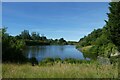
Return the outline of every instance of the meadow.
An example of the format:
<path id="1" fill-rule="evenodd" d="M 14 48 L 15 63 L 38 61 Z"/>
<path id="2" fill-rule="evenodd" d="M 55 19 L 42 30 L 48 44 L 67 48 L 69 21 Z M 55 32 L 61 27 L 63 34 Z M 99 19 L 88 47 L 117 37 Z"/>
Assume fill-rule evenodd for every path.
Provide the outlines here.
<path id="1" fill-rule="evenodd" d="M 96 63 L 83 63 L 79 64 L 63 63 L 58 63 L 60 62 L 56 63 L 52 65 L 49 64 L 45 65 L 37 65 L 33 66 L 29 63 L 25 64 L 20 64 L 8 63 L 4 63 L 2 66 L 2 77 L 5 78 L 118 78 L 118 69 L 117 65 L 109 64 L 111 65 L 100 65 Z"/>

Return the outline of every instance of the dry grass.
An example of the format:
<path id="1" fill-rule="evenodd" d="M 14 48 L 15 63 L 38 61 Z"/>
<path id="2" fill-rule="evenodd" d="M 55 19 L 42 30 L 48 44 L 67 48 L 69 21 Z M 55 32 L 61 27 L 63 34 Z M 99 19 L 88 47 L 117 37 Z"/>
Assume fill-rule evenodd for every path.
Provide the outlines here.
<path id="1" fill-rule="evenodd" d="M 82 51 L 85 51 L 91 48 L 92 46 L 91 44 L 90 46 L 86 46 L 81 48 Z"/>
<path id="2" fill-rule="evenodd" d="M 50 65 L 48 66 L 31 66 L 31 64 L 14 64 L 6 63 L 8 64 L 3 64 L 2 67 L 3 69 L 2 74 L 3 78 L 117 78 L 118 76 L 118 71 L 117 73 L 118 69 L 117 66 L 109 65 L 98 65 L 94 63 L 90 64 L 84 64 L 86 63 L 78 64 L 61 64 L 61 65 L 57 63 L 55 65 L 51 66 Z"/>

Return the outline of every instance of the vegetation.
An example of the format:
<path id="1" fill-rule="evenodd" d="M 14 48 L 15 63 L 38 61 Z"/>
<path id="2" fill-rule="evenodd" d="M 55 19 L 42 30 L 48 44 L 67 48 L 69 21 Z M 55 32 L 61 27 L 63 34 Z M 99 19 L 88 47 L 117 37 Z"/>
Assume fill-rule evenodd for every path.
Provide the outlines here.
<path id="1" fill-rule="evenodd" d="M 12 36 L 8 36 L 10 35 L 6 33 L 6 28 L 3 28 L 2 31 L 2 61 L 5 62 L 13 62 L 22 63 L 27 61 L 27 59 L 22 55 L 22 51 L 25 45 L 24 41 L 22 40 L 18 40 L 14 37 Z"/>
<path id="2" fill-rule="evenodd" d="M 50 66 L 49 64 L 45 66 L 37 65 L 39 66 L 31 66 L 31 64 L 27 63 L 29 64 L 17 64 L 5 63 L 1 66 L 3 67 L 2 72 L 3 79 L 4 78 L 118 78 L 118 70 L 117 66 L 111 65 L 99 65 L 95 63 L 87 64 L 88 63 L 75 64 L 71 64 L 65 63 L 67 64 L 60 63 L 62 64 L 56 63 L 54 65 Z"/>
<path id="3" fill-rule="evenodd" d="M 109 17 L 108 21 L 104 20 L 106 21 L 106 25 L 101 29 L 94 30 L 94 31 L 89 34 L 90 35 L 83 37 L 85 38 L 81 38 L 78 44 L 77 48 L 81 48 L 80 49 L 83 53 L 92 55 L 93 54 L 97 56 L 101 56 L 109 58 L 112 58 L 112 54 L 114 56 L 115 54 L 119 55 L 119 50 L 120 52 L 119 48 L 120 42 L 120 18 L 119 19 L 120 15 L 119 16 L 120 12 L 120 5 L 119 7 L 120 3 L 120 2 L 111 2 L 110 4 L 109 11 L 110 9 L 110 13 L 108 13 L 108 19 Z M 86 47 L 87 49 L 84 48 Z"/>
<path id="4" fill-rule="evenodd" d="M 117 74 L 118 68 L 117 69 L 118 64 L 117 63 L 110 65 L 112 64 L 108 65 L 102 65 L 97 62 L 98 61 L 94 61 L 78 60 L 69 58 L 64 60 L 62 60 L 59 58 L 54 58 L 56 59 L 51 58 L 47 58 L 42 60 L 39 64 L 35 65 L 33 65 L 36 61 L 36 59 L 35 58 L 31 58 L 30 61 L 32 62 L 32 66 L 30 63 L 22 64 L 7 63 L 3 63 L 2 68 L 3 66 L 2 73 L 2 77 L 5 78 L 118 78 L 118 72 Z"/>
<path id="5" fill-rule="evenodd" d="M 119 49 L 120 52 L 120 1 L 118 2 L 114 2 L 110 3 L 110 8 L 109 6 L 110 13 L 108 13 L 108 18 L 109 18 L 107 23 L 107 27 L 110 35 L 109 36 L 111 40 Z"/>
<path id="6" fill-rule="evenodd" d="M 36 58 L 34 57 L 33 57 L 29 59 L 29 62 L 32 63 L 32 66 L 37 65 L 38 65 L 38 62 Z"/>
<path id="7" fill-rule="evenodd" d="M 47 41 L 52 45 L 68 45 L 68 43 L 65 39 L 64 41 L 64 38 L 59 38 L 61 39 L 54 39 L 56 40 L 50 39 Z"/>
<path id="8" fill-rule="evenodd" d="M 58 63 L 62 64 L 60 63 L 67 64 L 65 63 L 70 64 L 78 64 L 85 63 L 89 63 L 89 64 L 94 62 L 94 61 L 80 60 L 71 58 L 67 58 L 63 60 L 59 58 L 54 58 L 56 59 L 50 58 L 46 58 L 44 59 L 41 61 L 40 61 L 39 65 L 49 65 L 47 64 L 52 65 Z"/>
<path id="9" fill-rule="evenodd" d="M 33 45 L 67 45 L 67 41 L 65 40 L 63 39 L 65 38 L 55 39 L 56 40 L 51 39 L 47 39 L 47 37 L 43 35 L 42 36 L 38 35 L 40 34 L 36 32 L 32 32 L 30 36 L 30 34 L 28 30 L 25 30 L 21 32 L 22 33 L 16 36 L 17 39 L 21 39 L 25 41 L 26 45 L 30 46 Z"/>
<path id="10" fill-rule="evenodd" d="M 77 45 L 78 42 L 74 41 L 68 41 L 67 43 L 70 45 Z"/>

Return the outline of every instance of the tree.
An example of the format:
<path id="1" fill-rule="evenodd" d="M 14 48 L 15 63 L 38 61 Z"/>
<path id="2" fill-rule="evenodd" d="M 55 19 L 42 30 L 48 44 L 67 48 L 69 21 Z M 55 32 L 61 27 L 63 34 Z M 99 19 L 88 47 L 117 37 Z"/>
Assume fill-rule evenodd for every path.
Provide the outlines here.
<path id="1" fill-rule="evenodd" d="M 42 35 L 41 40 L 46 41 L 47 41 L 47 40 L 46 36 L 43 36 Z"/>
<path id="2" fill-rule="evenodd" d="M 40 40 L 40 36 L 38 32 L 36 35 L 36 39 L 39 40 Z"/>
<path id="3" fill-rule="evenodd" d="M 110 35 L 109 36 L 112 41 L 115 45 L 119 47 L 119 52 L 120 50 L 120 2 L 111 2 L 109 5 L 111 6 L 109 7 L 110 13 L 108 13 L 108 16 L 109 20 L 108 18 L 107 26 L 109 30 Z"/>
<path id="4" fill-rule="evenodd" d="M 91 45 L 95 45 L 95 43 L 98 37 L 99 38 L 102 34 L 102 29 L 96 29 L 98 30 L 94 29 L 94 31 L 93 31 L 89 34 L 87 35 L 89 36 L 84 36 L 84 38 L 81 38 L 79 41 L 80 46 L 86 46 Z"/>
<path id="5" fill-rule="evenodd" d="M 34 41 L 36 38 L 36 32 L 32 32 L 31 35 L 31 37 Z"/>
<path id="6" fill-rule="evenodd" d="M 20 35 L 22 39 L 26 39 L 24 40 L 28 39 L 31 39 L 30 35 L 28 30 L 23 30 L 25 31 L 22 31 Z"/>
<path id="7" fill-rule="evenodd" d="M 66 40 L 63 39 L 65 38 L 60 38 L 59 40 L 59 44 L 64 44 L 62 45 L 67 44 Z"/>
<path id="8" fill-rule="evenodd" d="M 18 40 L 14 37 L 12 36 L 8 36 L 10 35 L 6 33 L 6 29 L 8 28 L 2 28 L 2 61 L 5 62 L 3 61 L 16 62 L 21 62 L 21 63 L 26 61 L 27 60 L 22 54 L 22 49 L 24 45 L 23 43 L 25 42 Z"/>
<path id="9" fill-rule="evenodd" d="M 34 40 L 39 40 L 40 38 L 40 37 L 39 33 L 33 32 L 31 34 L 31 38 Z"/>

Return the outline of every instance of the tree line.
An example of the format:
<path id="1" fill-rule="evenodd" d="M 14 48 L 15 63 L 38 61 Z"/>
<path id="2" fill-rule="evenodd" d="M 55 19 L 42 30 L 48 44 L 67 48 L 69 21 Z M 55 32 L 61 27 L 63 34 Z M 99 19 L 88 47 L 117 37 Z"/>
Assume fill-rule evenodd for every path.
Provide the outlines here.
<path id="1" fill-rule="evenodd" d="M 52 40 L 54 39 L 47 39 L 47 37 L 43 35 L 42 36 L 38 35 L 40 34 L 36 32 L 32 32 L 31 35 L 28 30 L 25 30 L 21 32 L 22 33 L 14 37 L 18 38 L 16 39 L 21 39 L 25 41 L 26 45 L 54 45 L 52 44 L 57 45 L 57 44 L 62 45 L 67 45 L 68 44 L 66 40 L 63 38 Z"/>
<path id="2" fill-rule="evenodd" d="M 23 56 L 23 51 L 26 46 L 30 46 L 41 45 L 65 45 L 75 43 L 73 42 L 67 42 L 64 38 L 56 39 L 52 40 L 54 39 L 47 39 L 47 37 L 45 36 L 40 36 L 39 33 L 35 32 L 33 32 L 30 34 L 28 30 L 26 30 L 22 31 L 19 35 L 15 36 L 12 36 L 7 33 L 7 29 L 8 28 L 4 27 L 0 29 L 0 36 L 2 40 L 1 42 L 0 40 L 0 42 L 2 45 L 2 61 L 5 62 L 14 62 L 23 63 L 29 61 L 28 59 Z M 31 62 L 31 59 L 30 60 Z"/>

